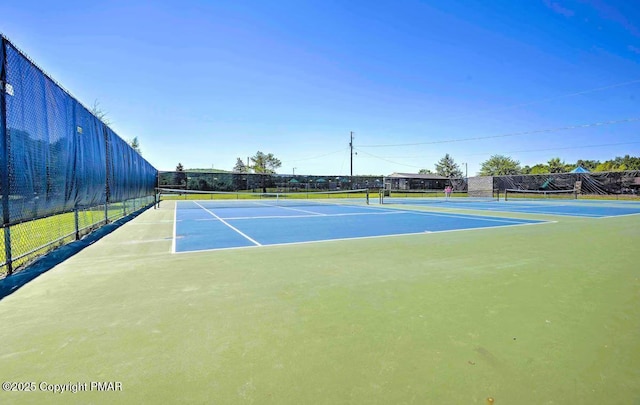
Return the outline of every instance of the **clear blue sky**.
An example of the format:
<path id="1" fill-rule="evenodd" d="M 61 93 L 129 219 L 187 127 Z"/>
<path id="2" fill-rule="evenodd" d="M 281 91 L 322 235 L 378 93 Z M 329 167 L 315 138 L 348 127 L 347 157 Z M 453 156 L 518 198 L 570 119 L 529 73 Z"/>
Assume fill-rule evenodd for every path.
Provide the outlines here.
<path id="1" fill-rule="evenodd" d="M 137 135 L 145 158 L 160 170 L 173 170 L 180 161 L 185 167 L 232 169 L 238 156 L 244 160 L 258 150 L 272 153 L 282 160 L 281 173 L 314 174 L 349 174 L 349 132 L 355 131 L 354 174 L 385 174 L 429 169 L 448 152 L 472 176 L 492 154 L 505 154 L 528 166 L 558 157 L 570 164 L 580 158 L 606 160 L 627 154 L 640 156 L 640 121 L 631 121 L 546 132 L 542 130 L 640 118 L 640 5 L 637 0 L 363 1 L 75 1 L 3 0 L 0 4 L 0 31 L 88 107 L 97 99 L 116 132 L 127 140 Z"/>

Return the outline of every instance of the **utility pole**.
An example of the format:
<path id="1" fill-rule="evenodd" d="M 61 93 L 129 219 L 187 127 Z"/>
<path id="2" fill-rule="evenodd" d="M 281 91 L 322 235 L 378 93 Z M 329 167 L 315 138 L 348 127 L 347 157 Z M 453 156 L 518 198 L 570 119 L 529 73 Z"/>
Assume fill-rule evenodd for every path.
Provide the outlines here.
<path id="1" fill-rule="evenodd" d="M 349 145 L 350 149 L 350 176 L 352 179 L 353 175 L 353 131 L 351 131 L 350 134 L 350 141 Z"/>

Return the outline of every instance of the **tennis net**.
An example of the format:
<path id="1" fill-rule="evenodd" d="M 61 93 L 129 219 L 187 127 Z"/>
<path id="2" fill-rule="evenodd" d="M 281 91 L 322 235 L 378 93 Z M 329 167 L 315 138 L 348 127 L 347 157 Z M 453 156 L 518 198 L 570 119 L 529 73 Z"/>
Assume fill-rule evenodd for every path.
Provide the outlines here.
<path id="1" fill-rule="evenodd" d="M 532 190 L 510 189 L 505 189 L 505 201 L 511 200 L 520 201 L 526 200 L 529 201 L 541 201 L 553 199 L 554 200 L 564 200 L 577 199 L 577 192 L 575 189 L 565 190 Z"/>
<path id="2" fill-rule="evenodd" d="M 365 189 L 334 191 L 267 192 L 259 193 L 242 191 L 232 192 L 171 189 L 158 189 L 157 199 L 159 208 L 163 201 L 173 200 L 179 202 L 181 208 L 231 208 L 277 206 L 307 206 L 330 205 L 361 205 L 369 203 L 369 191 Z M 181 202 L 189 200 L 192 204 Z"/>
<path id="3" fill-rule="evenodd" d="M 385 190 L 380 192 L 380 203 L 385 204 L 407 204 L 418 205 L 423 204 L 427 205 L 432 204 L 441 204 L 466 203 L 496 201 L 500 200 L 498 192 L 493 190 L 479 191 L 475 191 L 471 193 L 464 191 L 453 191 L 448 197 L 443 191 L 427 190 Z"/>

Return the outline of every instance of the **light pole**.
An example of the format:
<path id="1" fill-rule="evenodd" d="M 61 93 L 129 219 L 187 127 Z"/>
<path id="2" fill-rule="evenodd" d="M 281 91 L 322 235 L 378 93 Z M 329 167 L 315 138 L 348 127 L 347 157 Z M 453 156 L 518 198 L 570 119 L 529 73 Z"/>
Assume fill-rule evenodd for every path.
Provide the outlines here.
<path id="1" fill-rule="evenodd" d="M 293 176 L 295 176 L 295 173 L 296 167 L 293 167 Z"/>

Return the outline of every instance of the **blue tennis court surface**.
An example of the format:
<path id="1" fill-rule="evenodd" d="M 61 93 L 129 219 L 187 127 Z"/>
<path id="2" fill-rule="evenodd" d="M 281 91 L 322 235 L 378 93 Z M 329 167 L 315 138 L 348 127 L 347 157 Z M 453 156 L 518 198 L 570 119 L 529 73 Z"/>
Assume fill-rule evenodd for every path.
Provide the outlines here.
<path id="1" fill-rule="evenodd" d="M 205 202 L 185 201 L 178 201 L 176 207 L 174 241 L 174 253 L 259 246 L 314 242 L 344 239 L 364 238 L 437 232 L 535 224 L 543 223 L 545 221 L 459 214 L 439 213 L 381 208 L 377 206 L 324 205 L 295 207 L 287 206 L 270 206 L 246 208 L 220 207 Z"/>
<path id="2" fill-rule="evenodd" d="M 578 200 L 553 200 L 531 201 L 477 201 L 460 198 L 449 200 L 429 198 L 396 198 L 386 200 L 388 204 L 427 206 L 433 205 L 443 207 L 501 212 L 511 212 L 537 214 L 583 217 L 600 218 L 640 214 L 640 203 L 636 202 L 620 201 Z"/>

